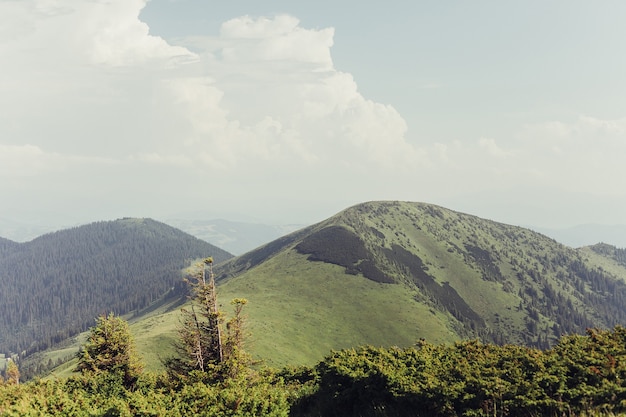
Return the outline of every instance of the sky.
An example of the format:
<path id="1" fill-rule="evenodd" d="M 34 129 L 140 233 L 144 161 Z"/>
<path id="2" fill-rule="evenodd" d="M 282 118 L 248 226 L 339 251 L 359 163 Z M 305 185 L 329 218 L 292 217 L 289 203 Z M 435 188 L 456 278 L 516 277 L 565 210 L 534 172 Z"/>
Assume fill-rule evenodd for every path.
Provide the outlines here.
<path id="1" fill-rule="evenodd" d="M 511 224 L 554 228 L 585 224 L 626 224 L 626 52 L 626 2 L 569 0 L 487 1 L 400 1 L 374 2 L 340 1 L 86 0 L 0 0 L 0 220 L 74 224 L 125 217 L 217 217 L 274 224 L 312 224 L 353 205 L 370 200 L 397 200 L 425 202 Z"/>

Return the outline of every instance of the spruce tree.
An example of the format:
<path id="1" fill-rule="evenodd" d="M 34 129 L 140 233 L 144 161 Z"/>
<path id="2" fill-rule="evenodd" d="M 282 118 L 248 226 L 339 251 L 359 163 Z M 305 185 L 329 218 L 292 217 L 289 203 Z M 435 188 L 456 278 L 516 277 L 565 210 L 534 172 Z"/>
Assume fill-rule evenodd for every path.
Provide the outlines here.
<path id="1" fill-rule="evenodd" d="M 165 364 L 169 372 L 177 376 L 184 376 L 196 371 L 213 380 L 221 380 L 238 375 L 245 366 L 242 360 L 245 356 L 242 349 L 243 339 L 243 318 L 241 312 L 243 307 L 248 301 L 244 299 L 235 299 L 232 303 L 235 307 L 235 315 L 226 325 L 227 331 L 225 337 L 223 333 L 224 317 L 218 307 L 215 278 L 213 271 L 213 260 L 210 256 L 197 265 L 191 276 L 185 280 L 190 287 L 189 306 L 181 309 L 181 320 L 178 332 L 180 337 L 174 344 L 178 357 L 166 359 Z"/>
<path id="2" fill-rule="evenodd" d="M 121 318 L 111 313 L 107 316 L 102 315 L 96 319 L 96 326 L 91 328 L 86 342 L 78 353 L 79 361 L 75 371 L 91 376 L 106 373 L 117 375 L 122 378 L 125 386 L 133 385 L 142 371 L 142 366 L 135 351 L 134 343 L 127 322 Z"/>

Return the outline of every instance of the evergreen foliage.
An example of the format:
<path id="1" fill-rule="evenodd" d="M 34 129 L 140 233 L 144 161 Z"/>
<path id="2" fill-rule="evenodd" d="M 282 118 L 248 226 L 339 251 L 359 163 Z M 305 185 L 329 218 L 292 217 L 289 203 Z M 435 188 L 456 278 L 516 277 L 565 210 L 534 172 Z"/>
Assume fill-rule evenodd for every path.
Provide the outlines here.
<path id="1" fill-rule="evenodd" d="M 437 345 L 421 341 L 409 348 L 376 348 L 369 346 L 332 352 L 314 367 L 285 368 L 277 371 L 268 370 L 225 377 L 219 380 L 202 378 L 171 379 L 166 374 L 140 373 L 132 386 L 127 386 L 114 370 L 84 373 L 64 380 L 34 380 L 21 385 L 0 383 L 0 416 L 190 416 L 208 416 L 375 417 L 536 416 L 610 416 L 626 414 L 626 328 L 618 326 L 612 330 L 589 329 L 586 335 L 573 335 L 562 337 L 552 349 L 543 350 L 516 345 L 484 344 L 476 340 Z"/>
<path id="2" fill-rule="evenodd" d="M 231 301 L 234 308 L 234 316 L 226 323 L 226 334 L 223 330 L 224 324 L 224 316 L 218 306 L 212 258 L 206 258 L 202 263 L 193 268 L 190 277 L 185 279 L 190 288 L 190 306 L 181 309 L 182 318 L 179 328 L 179 338 L 174 345 L 178 356 L 166 359 L 165 366 L 173 377 L 186 379 L 190 375 L 195 375 L 204 380 L 219 380 L 232 379 L 244 373 L 250 360 L 243 350 L 244 328 L 244 319 L 241 312 L 248 300 L 239 298 Z"/>
<path id="3" fill-rule="evenodd" d="M 78 354 L 79 361 L 75 371 L 87 376 L 97 376 L 101 374 L 109 374 L 120 377 L 126 387 L 134 385 L 142 370 L 142 366 L 136 353 L 134 343 L 126 321 L 110 312 L 108 316 L 101 316 L 97 318 L 95 326 L 91 328 L 86 342 Z"/>
<path id="4" fill-rule="evenodd" d="M 626 413 L 626 329 L 617 326 L 613 331 L 589 330 L 587 336 L 576 335 L 563 337 L 553 349 L 543 351 L 522 346 L 483 344 L 475 340 L 446 345 L 434 345 L 422 342 L 408 349 L 365 347 L 334 352 L 317 365 L 317 391 L 299 398 L 292 415 L 305 416 L 539 416 L 579 415 L 587 413 Z"/>
<path id="5" fill-rule="evenodd" d="M 131 389 L 123 386 L 118 379 L 111 378 L 109 374 L 101 374 L 97 376 L 86 377 L 82 375 L 74 376 L 65 380 L 44 381 L 36 380 L 20 386 L 12 385 L 0 386 L 0 415 L 13 417 L 32 416 L 48 417 L 81 416 L 99 417 L 112 416 L 157 416 L 180 417 L 194 416 L 203 417 L 249 417 L 254 416 L 287 417 L 289 413 L 289 392 L 281 383 L 268 377 L 252 381 L 230 380 L 213 384 L 195 382 L 175 387 L 162 375 L 144 374 L 138 379 L 135 387 Z"/>

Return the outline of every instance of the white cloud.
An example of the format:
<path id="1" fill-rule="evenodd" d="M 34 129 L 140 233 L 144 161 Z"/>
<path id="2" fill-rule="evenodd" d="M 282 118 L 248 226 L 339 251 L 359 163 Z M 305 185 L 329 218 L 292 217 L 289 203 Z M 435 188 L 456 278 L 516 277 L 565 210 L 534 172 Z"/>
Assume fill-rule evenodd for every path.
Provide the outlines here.
<path id="1" fill-rule="evenodd" d="M 60 0 L 56 1 L 26 0 L 18 2 L 0 2 L 0 26 L 13 35 L 0 39 L 0 59 L 2 66 L 0 73 L 0 143 L 17 145 L 30 144 L 55 152 L 89 156 L 123 156 L 131 151 L 145 150 L 145 140 L 153 130 L 151 126 L 154 84 L 157 80 L 180 67 L 182 57 L 193 59 L 195 55 L 180 46 L 171 46 L 162 39 L 149 34 L 147 26 L 137 18 L 146 1 L 100 1 Z"/>
<path id="2" fill-rule="evenodd" d="M 284 15 L 254 18 L 246 16 L 225 22 L 218 36 L 192 39 L 195 53 L 150 34 L 148 26 L 137 18 L 146 0 L 81 1 L 77 0 L 0 2 L 0 26 L 13 35 L 0 41 L 0 61 L 11 63 L 0 71 L 0 136 L 2 169 L 0 190 L 15 189 L 19 176 L 31 178 L 21 192 L 37 196 L 37 189 L 54 180 L 48 191 L 62 187 L 70 199 L 79 200 L 72 193 L 98 183 L 98 193 L 91 198 L 124 204 L 125 199 L 137 200 L 132 192 L 150 193 L 164 205 L 187 199 L 186 190 L 195 190 L 194 183 L 218 183 L 223 190 L 235 190 L 251 199 L 291 195 L 293 199 L 346 198 L 345 189 L 357 194 L 376 180 L 394 189 L 392 178 L 410 175 L 417 166 L 427 165 L 426 154 L 406 141 L 407 123 L 393 107 L 363 98 L 352 76 L 334 68 L 330 51 L 333 44 L 334 29 L 304 29 L 295 17 Z"/>
<path id="3" fill-rule="evenodd" d="M 553 134 L 556 123 L 552 122 L 529 127 L 521 136 L 528 147 L 527 158 L 542 174 L 544 179 L 570 190 L 591 191 L 606 193 L 622 193 L 621 178 L 626 177 L 626 167 L 623 163 L 623 155 L 626 155 L 626 119 L 604 120 L 587 116 L 583 116 L 570 123 L 560 123 L 559 135 Z"/>
<path id="4" fill-rule="evenodd" d="M 159 37 L 149 35 L 149 27 L 138 19 L 140 10 L 145 6 L 147 0 L 127 0 L 125 1 L 117 1 L 97 2 L 83 7 L 79 17 L 80 23 L 76 31 L 90 55 L 93 62 L 104 65 L 119 66 L 138 65 L 146 63 L 151 63 L 155 60 L 195 60 L 195 55 L 183 47 L 172 46 Z"/>
<path id="5" fill-rule="evenodd" d="M 623 180 L 626 176 L 626 164 L 622 163 L 626 151 L 626 119 L 609 120 L 586 116 L 582 116 L 572 121 L 554 121 L 527 125 L 502 137 L 473 139 L 465 138 L 448 143 L 435 143 L 422 149 L 429 162 L 413 171 L 413 179 L 426 177 L 435 179 L 421 187 L 422 192 L 428 195 L 428 200 L 448 201 L 454 196 L 463 195 L 469 201 L 479 196 L 496 201 L 518 193 L 530 202 L 540 205 L 544 195 L 552 195 L 551 200 L 558 200 L 559 193 L 568 193 L 583 196 L 593 200 L 605 196 L 609 198 L 624 198 Z M 458 197 L 454 200 L 460 207 L 463 203 Z M 486 209 L 489 205 L 489 201 L 480 202 Z M 407 180 L 402 186 L 410 185 Z"/>
<path id="6" fill-rule="evenodd" d="M 582 116 L 572 122 L 553 121 L 526 126 L 516 134 L 512 133 L 510 138 L 483 138 L 479 140 L 477 146 L 457 141 L 457 147 L 447 147 L 441 160 L 446 160 L 449 168 L 454 171 L 476 190 L 484 189 L 497 185 L 502 188 L 527 187 L 552 187 L 573 192 L 599 193 L 608 195 L 623 194 L 622 179 L 626 177 L 626 166 L 623 162 L 623 155 L 626 155 L 626 119 L 604 120 L 586 116 Z"/>
<path id="7" fill-rule="evenodd" d="M 582 130 L 589 133 L 594 133 L 601 131 L 603 135 L 616 145 L 626 146 L 626 143 L 622 140 L 626 135 L 626 117 L 611 120 L 601 119 L 595 117 L 581 116 L 579 119 L 578 124 L 583 125 Z"/>
<path id="8" fill-rule="evenodd" d="M 420 155 L 406 140 L 406 123 L 394 108 L 365 99 L 359 92 L 351 75 L 333 69 L 330 54 L 333 29 L 312 30 L 301 28 L 297 19 L 290 16 L 278 16 L 272 19 L 243 17 L 224 22 L 219 38 L 206 40 L 203 45 L 213 45 L 214 49 L 204 55 L 210 64 L 207 74 L 172 79 L 166 82 L 170 99 L 162 99 L 176 103 L 175 115 L 189 124 L 181 126 L 176 145 L 182 145 L 201 165 L 221 170 L 264 169 L 274 170 L 279 163 L 285 170 L 297 168 L 312 169 L 318 168 L 342 170 L 349 168 L 359 172 L 393 168 L 402 170 L 409 162 L 416 162 Z"/>
<path id="9" fill-rule="evenodd" d="M 224 44 L 221 53 L 226 62 L 279 61 L 317 64 L 316 70 L 332 70 L 332 61 L 330 53 L 330 48 L 333 44 L 334 29 L 330 28 L 319 30 L 309 30 L 299 27 L 299 20 L 294 17 L 286 15 L 280 15 L 273 18 L 262 17 L 256 18 L 246 16 L 229 20 L 222 25 L 220 33 L 220 39 Z"/>
<path id="10" fill-rule="evenodd" d="M 169 60 L 194 59 L 195 55 L 183 47 L 170 45 L 159 37 L 150 35 L 148 26 L 137 18 L 147 0 L 107 1 L 57 0 L 24 0 L 19 2 L 9 1 L 0 2 L 1 40 L 3 54 L 9 53 L 16 67 L 40 73 L 48 73 L 53 69 L 67 71 L 74 65 L 84 65 L 91 63 L 112 66 L 125 66 L 152 63 L 156 60 Z"/>

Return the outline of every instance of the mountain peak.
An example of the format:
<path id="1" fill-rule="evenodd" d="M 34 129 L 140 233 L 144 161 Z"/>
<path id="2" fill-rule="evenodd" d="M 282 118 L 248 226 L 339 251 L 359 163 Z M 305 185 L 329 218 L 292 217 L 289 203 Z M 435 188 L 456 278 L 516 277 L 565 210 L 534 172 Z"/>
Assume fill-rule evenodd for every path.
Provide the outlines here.
<path id="1" fill-rule="evenodd" d="M 346 339 L 365 344 L 381 343 L 376 335 L 361 333 L 357 335 L 336 320 L 348 320 L 356 328 L 384 328 L 395 320 L 405 323 L 385 342 L 391 344 L 422 337 L 428 339 L 478 337 L 485 341 L 500 343 L 516 343 L 547 347 L 563 334 L 584 331 L 586 327 L 610 327 L 626 320 L 626 300 L 625 268 L 605 256 L 601 262 L 612 262 L 612 268 L 602 268 L 598 260 L 529 229 L 488 220 L 425 203 L 392 201 L 373 201 L 352 206 L 321 222 L 286 236 L 228 262 L 218 269 L 227 292 L 249 298 L 251 309 L 271 310 L 262 295 L 251 291 L 272 291 L 273 298 L 290 299 L 291 313 L 300 317 L 294 326 L 306 326 L 309 314 L 314 315 L 320 328 L 344 328 L 341 347 L 346 347 Z M 341 304 L 342 318 L 317 306 Z M 394 294 L 398 301 L 394 306 L 382 303 L 383 294 Z M 310 322 L 310 330 L 322 341 L 326 336 Z M 284 311 L 276 315 L 285 327 L 288 313 Z M 376 318 L 364 313 L 363 308 L 377 311 Z M 273 319 L 266 317 L 263 327 L 267 328 Z M 344 300 L 336 299 L 342 293 Z"/>

